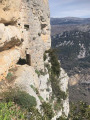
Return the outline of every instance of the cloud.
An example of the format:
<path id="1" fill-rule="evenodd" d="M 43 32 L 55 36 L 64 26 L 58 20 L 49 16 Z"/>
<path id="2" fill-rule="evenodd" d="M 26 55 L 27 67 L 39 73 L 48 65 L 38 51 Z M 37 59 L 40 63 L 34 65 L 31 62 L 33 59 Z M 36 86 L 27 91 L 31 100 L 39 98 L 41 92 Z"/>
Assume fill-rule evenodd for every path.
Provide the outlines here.
<path id="1" fill-rule="evenodd" d="M 90 0 L 49 0 L 50 4 L 51 13 L 51 17 L 64 17 L 68 16 L 79 17 L 90 17 L 90 11 L 89 13 L 90 9 Z"/>

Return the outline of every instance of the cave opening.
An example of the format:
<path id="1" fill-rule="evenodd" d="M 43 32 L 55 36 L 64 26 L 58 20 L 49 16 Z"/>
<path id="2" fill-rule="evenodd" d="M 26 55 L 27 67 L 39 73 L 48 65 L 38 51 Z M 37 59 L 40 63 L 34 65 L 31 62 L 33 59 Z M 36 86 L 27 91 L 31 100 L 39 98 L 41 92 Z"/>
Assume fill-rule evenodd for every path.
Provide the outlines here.
<path id="1" fill-rule="evenodd" d="M 28 32 L 29 28 L 29 25 L 25 24 L 24 26 L 24 30 L 25 28 Z"/>
<path id="2" fill-rule="evenodd" d="M 23 65 L 27 64 L 26 59 L 24 59 L 20 58 L 18 62 L 17 63 L 17 64 L 22 65 Z"/>
<path id="3" fill-rule="evenodd" d="M 16 63 L 20 65 L 25 65 L 26 64 L 30 66 L 31 66 L 31 58 L 30 54 L 26 54 L 26 59 L 24 59 L 20 58 L 18 62 Z"/>

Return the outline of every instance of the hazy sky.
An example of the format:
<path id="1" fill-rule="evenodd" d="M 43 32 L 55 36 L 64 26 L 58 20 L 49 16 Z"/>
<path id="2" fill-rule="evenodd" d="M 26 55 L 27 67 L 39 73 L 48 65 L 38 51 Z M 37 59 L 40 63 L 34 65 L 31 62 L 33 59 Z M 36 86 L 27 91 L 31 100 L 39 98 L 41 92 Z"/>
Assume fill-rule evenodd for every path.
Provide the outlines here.
<path id="1" fill-rule="evenodd" d="M 82 18 L 86 17 L 89 17 L 90 19 L 90 0 L 49 0 L 50 9 L 51 15 L 51 17 L 84 17 Z"/>

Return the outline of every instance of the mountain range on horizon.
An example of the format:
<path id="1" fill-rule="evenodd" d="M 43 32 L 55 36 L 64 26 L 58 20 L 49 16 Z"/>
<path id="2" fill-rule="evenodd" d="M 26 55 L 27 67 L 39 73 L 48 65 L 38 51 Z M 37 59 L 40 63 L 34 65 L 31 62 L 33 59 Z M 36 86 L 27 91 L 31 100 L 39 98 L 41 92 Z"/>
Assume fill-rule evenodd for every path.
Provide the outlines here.
<path id="1" fill-rule="evenodd" d="M 75 19 L 86 19 L 90 18 L 90 17 L 77 17 L 71 16 L 68 16 L 64 17 L 50 17 L 53 18 L 62 18 Z"/>
<path id="2" fill-rule="evenodd" d="M 51 25 L 60 25 L 65 24 L 63 25 L 68 24 L 90 24 L 90 18 L 85 18 L 71 17 L 65 17 L 63 18 L 51 18 Z"/>
<path id="3" fill-rule="evenodd" d="M 81 31 L 85 32 L 90 30 L 90 18 L 84 18 L 70 17 L 66 17 L 64 18 L 52 18 L 50 19 L 51 27 L 51 36 L 54 35 L 65 32 L 66 31 L 78 30 Z"/>

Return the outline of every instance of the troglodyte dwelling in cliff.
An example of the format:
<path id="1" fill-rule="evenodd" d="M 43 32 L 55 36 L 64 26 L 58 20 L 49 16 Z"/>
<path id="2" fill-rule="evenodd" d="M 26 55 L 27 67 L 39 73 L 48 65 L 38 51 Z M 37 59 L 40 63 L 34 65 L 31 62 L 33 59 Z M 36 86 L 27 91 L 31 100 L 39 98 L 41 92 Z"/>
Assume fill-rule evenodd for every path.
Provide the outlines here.
<path id="1" fill-rule="evenodd" d="M 40 95 L 42 97 L 44 101 L 49 102 L 50 102 L 51 96 L 52 96 L 54 87 L 58 88 L 66 97 L 62 97 L 60 105 L 63 106 L 56 112 L 54 109 L 54 103 L 55 103 L 57 99 L 56 95 L 52 102 L 52 108 L 55 114 L 51 120 L 55 120 L 63 114 L 68 117 L 69 109 L 68 95 L 66 96 L 68 88 L 68 77 L 64 70 L 60 67 L 60 76 L 58 76 L 57 86 L 53 86 L 53 88 L 52 89 L 52 84 L 49 79 L 50 79 L 50 70 L 48 73 L 48 68 L 45 68 L 45 64 L 52 68 L 53 63 L 50 63 L 50 58 L 47 52 L 47 55 L 46 53 L 47 59 L 45 60 L 43 59 L 44 53 L 45 51 L 50 49 L 51 45 L 50 30 L 50 14 L 49 9 L 48 0 L 0 0 L 0 82 L 5 81 L 6 84 L 1 86 L 0 90 L 7 86 L 11 86 L 10 85 L 22 87 L 25 91 L 36 98 L 37 103 L 37 107 L 40 111 L 40 106 L 42 103 L 39 98 Z M 6 78 L 6 77 L 9 73 L 13 76 L 14 80 L 14 81 L 8 84 Z M 39 92 L 39 96 L 36 94 L 34 90 L 29 86 L 34 86 Z M 44 69 L 46 73 L 43 75 L 41 74 L 37 75 L 37 71 L 41 71 L 40 70 L 44 71 Z M 20 62 L 23 62 L 23 60 L 25 64 L 22 65 Z M 11 69 L 15 69 L 12 72 Z"/>

